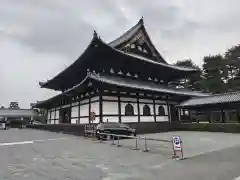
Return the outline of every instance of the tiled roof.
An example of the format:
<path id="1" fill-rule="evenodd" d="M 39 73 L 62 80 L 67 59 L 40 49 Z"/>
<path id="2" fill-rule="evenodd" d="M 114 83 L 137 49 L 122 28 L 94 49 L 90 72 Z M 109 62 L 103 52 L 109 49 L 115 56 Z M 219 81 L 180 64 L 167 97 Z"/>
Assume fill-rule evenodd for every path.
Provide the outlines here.
<path id="1" fill-rule="evenodd" d="M 143 25 L 143 20 L 141 19 L 138 23 L 126 32 L 121 36 L 116 39 L 108 44 L 109 46 L 114 47 L 115 47 L 129 40 Z"/>
<path id="2" fill-rule="evenodd" d="M 160 62 L 157 62 L 145 57 L 138 55 L 130 53 L 126 53 L 122 51 L 115 49 L 117 51 L 124 54 L 134 58 L 136 58 L 143 61 L 157 65 L 159 65 L 170 68 L 178 70 L 187 71 L 197 71 L 196 69 L 185 67 L 178 66 L 164 63 Z"/>
<path id="3" fill-rule="evenodd" d="M 206 94 L 199 92 L 187 90 L 180 89 L 168 87 L 165 86 L 160 84 L 155 84 L 157 83 L 143 81 L 130 79 L 113 76 L 103 75 L 105 76 L 100 76 L 91 74 L 90 77 L 91 78 L 98 81 L 109 84 L 116 85 L 116 86 L 132 88 L 142 90 L 152 91 L 156 92 L 172 94 L 181 95 L 203 97 L 208 96 L 208 94 Z"/>
<path id="4" fill-rule="evenodd" d="M 233 92 L 229 93 L 216 95 L 212 95 L 207 97 L 195 98 L 193 98 L 184 102 L 179 105 L 181 107 L 189 107 L 200 106 L 214 104 L 222 104 L 234 102 L 240 102 L 240 92 Z"/>
<path id="5" fill-rule="evenodd" d="M 150 91 L 161 93 L 172 94 L 184 96 L 197 97 L 204 97 L 209 96 L 208 94 L 195 91 L 193 91 L 182 89 L 173 88 L 151 82 L 142 81 L 138 80 L 134 80 L 129 78 L 124 78 L 115 76 L 105 75 L 99 75 L 91 73 L 87 73 L 89 74 L 78 84 L 63 93 L 57 95 L 51 98 L 44 101 L 38 102 L 35 107 L 38 107 L 39 105 L 47 103 L 59 98 L 62 96 L 66 95 L 70 95 L 76 93 L 78 88 L 80 88 L 87 80 L 91 80 L 91 79 L 99 82 L 117 86 L 121 87 L 137 89 L 141 91 L 141 90 Z"/>

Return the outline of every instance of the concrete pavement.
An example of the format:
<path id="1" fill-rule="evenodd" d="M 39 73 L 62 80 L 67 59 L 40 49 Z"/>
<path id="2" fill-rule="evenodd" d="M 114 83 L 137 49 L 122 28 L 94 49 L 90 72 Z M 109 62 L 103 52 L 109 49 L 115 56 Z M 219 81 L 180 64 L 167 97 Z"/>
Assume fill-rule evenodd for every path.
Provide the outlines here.
<path id="1" fill-rule="evenodd" d="M 110 146 L 109 142 L 101 143 L 80 137 L 69 135 L 26 129 L 19 130 L 17 129 L 11 129 L 7 131 L 0 131 L 0 179 L 15 179 L 19 180 L 26 179 L 30 179 L 45 180 L 49 179 L 56 180 L 70 179 L 79 180 L 125 180 L 146 179 L 157 180 L 161 179 L 166 180 L 180 179 L 189 180 L 200 179 L 213 180 L 217 179 L 230 180 L 234 179 L 240 175 L 240 158 L 239 154 L 240 150 L 240 136 L 236 134 L 207 133 L 193 132 L 180 132 L 155 134 L 148 136 L 170 139 L 174 133 L 181 136 L 184 142 L 184 148 L 187 158 L 186 160 L 178 161 L 171 159 L 171 149 L 164 147 L 166 144 L 156 144 L 157 148 L 152 143 L 150 146 L 150 152 L 146 153 L 132 150 L 132 144 L 131 140 L 126 140 L 122 141 L 124 147 L 118 147 Z M 32 142 L 30 143 L 17 144 L 17 142 Z"/>

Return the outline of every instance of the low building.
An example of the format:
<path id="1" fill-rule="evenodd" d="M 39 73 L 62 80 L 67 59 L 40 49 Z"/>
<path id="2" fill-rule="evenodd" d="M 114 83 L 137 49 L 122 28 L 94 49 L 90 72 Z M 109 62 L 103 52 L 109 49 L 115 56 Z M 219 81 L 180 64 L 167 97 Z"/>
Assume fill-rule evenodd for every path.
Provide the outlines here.
<path id="1" fill-rule="evenodd" d="M 1 108 L 0 111 L 0 117 L 4 118 L 5 121 L 14 120 L 33 120 L 35 115 L 36 115 L 36 111 L 35 111 L 32 109 L 21 109 L 5 108 Z"/>
<path id="2" fill-rule="evenodd" d="M 188 120 L 192 122 L 195 121 L 199 122 L 202 121 L 206 121 L 210 123 L 217 122 L 223 122 L 221 123 L 230 122 L 240 122 L 240 92 L 232 92 L 228 93 L 213 95 L 207 97 L 203 97 L 193 98 L 183 102 L 177 107 L 181 110 L 181 114 L 185 116 L 187 111 L 189 116 Z M 182 121 L 183 121 L 187 120 L 183 118 Z"/>

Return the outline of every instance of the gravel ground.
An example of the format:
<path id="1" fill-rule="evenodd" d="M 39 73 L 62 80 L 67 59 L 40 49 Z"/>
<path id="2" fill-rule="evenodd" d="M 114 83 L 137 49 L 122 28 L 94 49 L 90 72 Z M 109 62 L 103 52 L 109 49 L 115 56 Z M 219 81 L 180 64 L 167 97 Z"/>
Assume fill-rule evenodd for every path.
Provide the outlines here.
<path id="1" fill-rule="evenodd" d="M 213 180 L 217 179 L 228 180 L 233 180 L 240 175 L 240 156 L 238 155 L 240 151 L 240 135 L 236 134 L 211 133 L 193 132 L 180 132 L 152 134 L 146 136 L 161 139 L 171 139 L 173 135 L 180 135 L 183 140 L 185 160 L 174 160 L 171 158 L 172 152 L 170 143 L 154 142 L 148 142 L 148 147 L 151 152 L 133 151 L 135 141 L 130 139 L 125 140 L 121 140 L 122 147 L 110 146 L 111 142 L 100 143 L 90 139 L 68 135 L 28 129 L 11 129 L 6 131 L 0 130 L 0 180 L 9 179 L 20 180 L 24 179 L 35 180 L 101 180 L 134 180 L 138 179 L 143 180 L 147 179 L 152 180 L 173 180 L 177 179 L 184 180 L 206 180 Z M 142 141 L 140 145 L 141 150 L 144 144 Z"/>

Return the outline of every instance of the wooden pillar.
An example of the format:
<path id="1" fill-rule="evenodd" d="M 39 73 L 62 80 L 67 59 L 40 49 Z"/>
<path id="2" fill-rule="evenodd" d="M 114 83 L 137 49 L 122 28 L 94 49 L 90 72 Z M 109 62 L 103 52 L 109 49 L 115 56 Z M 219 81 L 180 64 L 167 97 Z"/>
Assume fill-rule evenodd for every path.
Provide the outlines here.
<path id="1" fill-rule="evenodd" d="M 57 109 L 55 107 L 54 119 L 54 124 L 56 124 L 56 113 Z"/>
<path id="2" fill-rule="evenodd" d="M 69 122 L 70 125 L 72 121 L 71 122 L 72 116 L 72 112 L 71 114 L 72 110 L 72 98 L 70 101 L 70 106 L 68 114 Z"/>
<path id="3" fill-rule="evenodd" d="M 176 109 L 178 110 L 178 120 L 181 122 L 182 121 L 181 116 L 182 109 L 180 108 Z M 185 116 L 184 115 L 184 117 L 185 117 Z"/>
<path id="4" fill-rule="evenodd" d="M 52 116 L 51 118 L 52 114 L 51 110 L 49 110 L 50 116 L 50 125 L 52 122 L 52 118 L 51 120 Z"/>
<path id="5" fill-rule="evenodd" d="M 78 109 L 78 124 L 80 124 L 80 102 L 79 100 Z"/>
<path id="6" fill-rule="evenodd" d="M 140 111 L 139 98 L 139 93 L 137 93 L 137 106 L 138 120 L 139 124 L 140 122 Z"/>
<path id="7" fill-rule="evenodd" d="M 48 117 L 49 117 L 48 113 L 48 109 L 46 109 L 46 118 L 47 116 L 46 121 L 45 123 L 48 124 Z"/>
<path id="8" fill-rule="evenodd" d="M 118 94 L 118 111 L 119 123 L 121 123 L 121 105 L 120 94 Z"/>
<path id="9" fill-rule="evenodd" d="M 100 90 L 99 97 L 99 122 L 102 123 L 103 121 L 103 104 L 102 106 L 103 101 L 102 94 Z"/>
<path id="10" fill-rule="evenodd" d="M 236 109 L 237 119 L 238 123 L 240 123 L 240 116 L 239 109 Z"/>
<path id="11" fill-rule="evenodd" d="M 168 95 L 167 97 L 167 101 L 166 99 L 167 104 L 168 116 L 169 121 L 171 122 L 171 116 L 170 107 L 168 99 Z"/>
<path id="12" fill-rule="evenodd" d="M 89 94 L 89 124 L 91 124 L 91 96 Z"/>
<path id="13" fill-rule="evenodd" d="M 222 108 L 221 111 L 221 122 L 224 123 L 225 123 L 225 114 Z"/>
<path id="14" fill-rule="evenodd" d="M 196 111 L 196 122 L 199 123 L 198 115 L 198 111 Z"/>
<path id="15" fill-rule="evenodd" d="M 153 97 L 153 108 L 154 118 L 154 122 L 156 122 L 156 106 L 155 97 Z"/>

